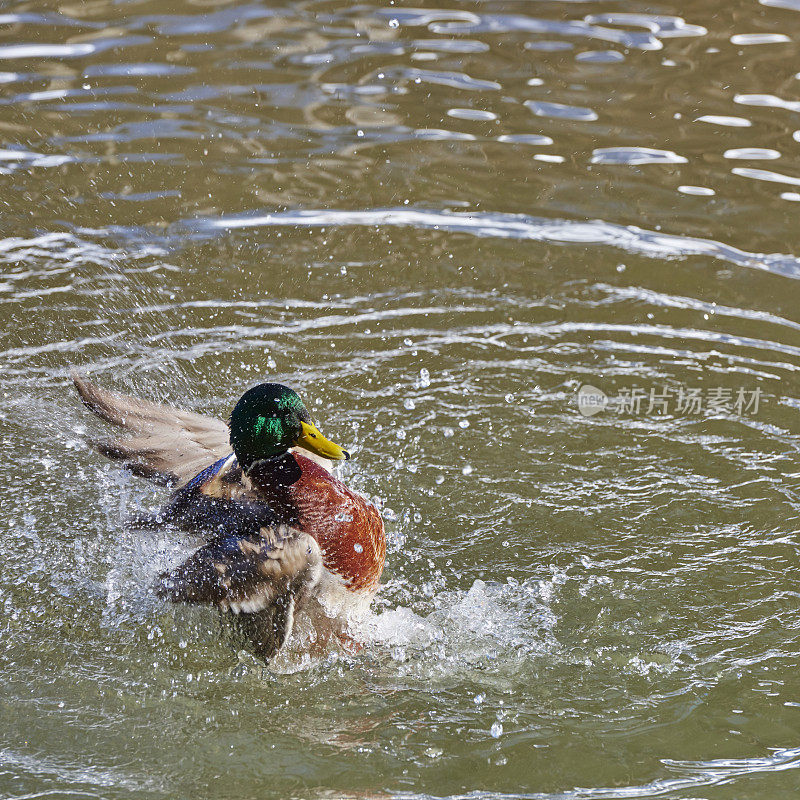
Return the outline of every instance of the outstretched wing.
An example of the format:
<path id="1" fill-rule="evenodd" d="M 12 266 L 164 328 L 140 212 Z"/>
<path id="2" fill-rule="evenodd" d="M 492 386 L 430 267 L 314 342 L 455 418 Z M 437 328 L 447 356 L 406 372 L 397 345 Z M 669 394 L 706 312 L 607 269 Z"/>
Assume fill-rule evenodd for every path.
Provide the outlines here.
<path id="1" fill-rule="evenodd" d="M 199 604 L 211 604 L 238 616 L 238 626 L 257 655 L 266 660 L 274 656 L 291 633 L 295 614 L 314 593 L 322 574 L 322 559 L 318 543 L 308 534 L 285 525 L 262 529 L 258 535 L 245 537 L 229 536 L 221 537 L 199 549 L 181 565 L 159 576 L 155 588 L 157 595 L 172 601 Z"/>
<path id="2" fill-rule="evenodd" d="M 118 439 L 92 442 L 98 451 L 109 458 L 119 461 L 135 474 L 165 485 L 183 485 L 211 463 L 231 454 L 228 426 L 221 420 L 171 407 L 157 404 L 103 389 L 73 373 L 75 386 L 85 405 L 105 421 L 124 429 L 126 436 Z"/>

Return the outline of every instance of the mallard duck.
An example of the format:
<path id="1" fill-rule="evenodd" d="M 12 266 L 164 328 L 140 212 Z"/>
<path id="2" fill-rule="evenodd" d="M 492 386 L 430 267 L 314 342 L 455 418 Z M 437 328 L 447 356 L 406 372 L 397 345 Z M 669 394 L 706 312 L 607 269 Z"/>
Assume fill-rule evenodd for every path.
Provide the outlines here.
<path id="1" fill-rule="evenodd" d="M 245 392 L 233 409 L 229 427 L 221 420 L 105 390 L 74 374 L 75 387 L 86 406 L 104 420 L 125 430 L 124 438 L 92 442 L 100 453 L 119 462 L 132 473 L 173 489 L 168 501 L 156 514 L 139 514 L 130 521 L 136 527 L 172 526 L 204 535 L 207 542 L 180 565 L 160 575 L 154 586 L 157 595 L 172 602 L 215 605 L 227 615 L 234 615 L 255 654 L 268 662 L 288 640 L 297 614 L 302 610 L 323 639 L 333 634 L 346 639 L 347 620 L 366 609 L 377 590 L 385 559 L 385 532 L 380 514 L 370 502 L 332 475 L 333 462 L 350 457 L 347 452 L 321 434 L 297 393 L 280 383 L 262 383 Z"/>

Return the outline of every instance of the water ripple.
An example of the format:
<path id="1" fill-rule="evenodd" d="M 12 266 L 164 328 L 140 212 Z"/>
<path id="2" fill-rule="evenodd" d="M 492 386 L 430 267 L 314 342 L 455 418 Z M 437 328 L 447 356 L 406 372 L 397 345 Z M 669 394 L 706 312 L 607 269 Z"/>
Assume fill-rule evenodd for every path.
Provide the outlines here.
<path id="1" fill-rule="evenodd" d="M 590 23 L 598 23 L 606 25 L 627 25 L 644 27 L 660 38 L 687 37 L 705 36 L 709 31 L 703 26 L 687 23 L 682 17 L 676 16 L 634 13 L 612 12 L 611 13 L 593 14 L 588 16 L 584 19 Z"/>
<path id="2" fill-rule="evenodd" d="M 731 116 L 715 115 L 702 115 L 694 120 L 698 122 L 703 122 L 731 127 L 752 127 L 752 122 L 745 118 Z"/>
<path id="3" fill-rule="evenodd" d="M 772 182 L 800 186 L 800 178 L 762 169 L 741 167 L 736 167 L 731 170 L 732 173 L 739 176 L 768 182 Z"/>
<path id="4" fill-rule="evenodd" d="M 501 84 L 494 81 L 477 79 L 463 73 L 455 72 L 446 72 L 417 69 L 405 69 L 397 71 L 397 75 L 413 81 L 441 85 L 456 89 L 461 89 L 471 91 L 496 91 L 502 88 Z"/>
<path id="5" fill-rule="evenodd" d="M 151 38 L 147 36 L 128 36 L 126 37 L 110 37 L 86 42 L 67 44 L 42 44 L 38 43 L 6 45 L 0 46 L 0 59 L 50 59 L 77 58 L 101 52 L 105 50 L 144 44 L 150 42 Z"/>
<path id="6" fill-rule="evenodd" d="M 760 4 L 765 6 L 800 11 L 800 0 L 759 0 Z"/>
<path id="7" fill-rule="evenodd" d="M 653 164 L 679 164 L 688 163 L 688 159 L 671 151 L 644 147 L 609 147 L 594 149 L 590 163 L 597 164 L 625 164 L 630 165 Z"/>
<path id="8" fill-rule="evenodd" d="M 512 793 L 475 791 L 468 793 L 469 800 L 628 800 L 672 796 L 678 792 L 705 787 L 734 783 L 737 778 L 746 778 L 757 775 L 800 768 L 800 748 L 783 748 L 773 751 L 770 755 L 736 759 L 717 759 L 702 761 L 680 761 L 662 758 L 661 762 L 670 772 L 679 773 L 679 777 L 661 778 L 646 784 L 603 788 L 578 788 L 564 792 L 550 793 Z M 466 800 L 466 795 L 439 796 L 406 792 L 399 792 L 391 796 L 400 800 Z"/>
<path id="9" fill-rule="evenodd" d="M 776 150 L 765 148 L 752 147 L 750 148 L 735 148 L 724 151 L 723 157 L 729 159 L 775 160 L 781 157 L 781 153 Z"/>
<path id="10" fill-rule="evenodd" d="M 468 12 L 431 12 L 413 9 L 393 10 L 380 13 L 391 17 L 406 25 L 427 25 L 432 32 L 448 35 L 486 33 L 540 33 L 599 39 L 642 50 L 659 50 L 664 46 L 656 35 L 593 24 L 584 20 L 557 21 L 516 14 L 472 14 Z"/>
<path id="11" fill-rule="evenodd" d="M 654 257 L 683 257 L 697 255 L 710 257 L 738 265 L 773 272 L 787 277 L 800 278 L 800 259 L 792 255 L 775 253 L 765 254 L 750 252 L 714 240 L 669 234 L 601 221 L 584 222 L 538 218 L 522 215 L 483 212 L 470 214 L 406 208 L 390 208 L 359 211 L 337 210 L 306 210 L 245 214 L 189 219 L 179 222 L 176 231 L 191 231 L 202 236 L 229 230 L 264 227 L 383 226 L 402 226 L 471 234 L 476 236 L 522 239 L 560 243 L 602 244 Z"/>
<path id="12" fill-rule="evenodd" d="M 800 101 L 788 101 L 771 94 L 736 94 L 733 101 L 739 104 L 752 106 L 778 108 L 796 112 L 800 111 Z"/>
<path id="13" fill-rule="evenodd" d="M 582 121 L 590 121 L 597 120 L 598 116 L 596 112 L 589 108 L 568 105 L 557 103 L 529 100 L 524 103 L 531 111 L 538 116 L 552 117 L 559 118 Z"/>
<path id="14" fill-rule="evenodd" d="M 790 37 L 784 34 L 772 33 L 752 33 L 748 34 L 737 34 L 730 37 L 731 43 L 739 45 L 757 45 L 762 44 L 785 43 L 792 41 Z"/>

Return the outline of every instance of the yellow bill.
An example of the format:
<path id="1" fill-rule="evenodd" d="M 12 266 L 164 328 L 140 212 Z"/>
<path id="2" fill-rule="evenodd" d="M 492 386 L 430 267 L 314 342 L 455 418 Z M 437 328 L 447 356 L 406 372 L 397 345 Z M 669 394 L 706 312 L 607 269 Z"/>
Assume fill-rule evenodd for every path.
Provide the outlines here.
<path id="1" fill-rule="evenodd" d="M 327 439 L 315 425 L 301 421 L 302 432 L 295 442 L 295 445 L 302 447 L 322 457 L 333 460 L 349 459 L 349 453 L 338 445 Z"/>

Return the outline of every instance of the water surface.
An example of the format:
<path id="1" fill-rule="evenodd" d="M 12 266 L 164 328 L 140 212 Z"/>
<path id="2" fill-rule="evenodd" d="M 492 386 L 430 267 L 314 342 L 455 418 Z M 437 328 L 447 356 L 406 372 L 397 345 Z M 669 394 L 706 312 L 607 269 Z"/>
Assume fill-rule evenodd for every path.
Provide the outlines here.
<path id="1" fill-rule="evenodd" d="M 735 800 L 795 798 L 800 784 L 798 525 L 800 520 L 800 319 L 798 3 L 790 0 L 664 4 L 495 0 L 452 2 L 52 2 L 6 2 L 0 14 L 0 304 L 0 479 L 4 500 L 0 595 L 0 795 L 11 798 L 647 798 Z M 355 451 L 344 477 L 381 505 L 390 539 L 385 584 L 361 635 L 364 650 L 267 671 L 231 646 L 212 611 L 165 607 L 147 591 L 153 575 L 191 550 L 191 538 L 125 531 L 125 514 L 157 504 L 163 494 L 106 466 L 83 442 L 101 429 L 74 398 L 67 375 L 73 365 L 107 386 L 224 417 L 242 390 L 264 378 L 290 383 L 304 395 L 326 433 Z M 583 417 L 575 398 L 586 383 L 608 396 L 606 410 Z"/>

